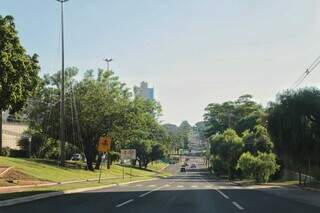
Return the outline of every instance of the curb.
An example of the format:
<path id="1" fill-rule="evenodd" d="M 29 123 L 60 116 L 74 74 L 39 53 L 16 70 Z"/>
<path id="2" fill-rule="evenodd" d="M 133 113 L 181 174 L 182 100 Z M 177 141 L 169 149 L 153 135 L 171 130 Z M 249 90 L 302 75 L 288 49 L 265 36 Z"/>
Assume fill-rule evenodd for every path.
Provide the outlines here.
<path id="1" fill-rule="evenodd" d="M 151 179 L 141 180 L 126 182 L 116 184 L 112 184 L 101 186 L 92 187 L 75 189 L 63 191 L 45 193 L 39 194 L 23 197 L 0 201 L 0 207 L 12 206 L 17 204 L 26 203 L 42 199 L 54 197 L 59 196 L 66 194 L 71 194 L 83 192 L 87 191 L 103 189 L 118 186 L 141 182 L 151 181 L 159 179 L 160 178 L 153 178 Z"/>
<path id="2" fill-rule="evenodd" d="M 24 185 L 10 186 L 0 187 L 0 192 L 1 190 L 10 189 L 19 189 L 35 187 L 51 186 L 60 185 L 76 183 L 89 182 L 97 181 L 100 179 L 96 178 L 93 178 L 91 179 L 77 180 L 61 182 L 53 182 L 43 183 L 28 185 Z M 101 178 L 101 180 L 108 180 L 115 179 L 118 177 L 113 177 L 109 178 Z"/>

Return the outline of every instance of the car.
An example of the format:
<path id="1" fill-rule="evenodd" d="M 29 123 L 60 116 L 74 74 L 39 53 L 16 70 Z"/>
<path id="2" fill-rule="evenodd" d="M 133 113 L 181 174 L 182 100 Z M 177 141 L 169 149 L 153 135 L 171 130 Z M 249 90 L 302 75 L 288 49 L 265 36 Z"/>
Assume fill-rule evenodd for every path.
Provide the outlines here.
<path id="1" fill-rule="evenodd" d="M 197 165 L 193 164 L 192 163 L 191 168 L 196 168 L 196 166 Z"/>
<path id="2" fill-rule="evenodd" d="M 180 170 L 180 172 L 186 172 L 186 168 L 185 167 L 181 167 Z"/>
<path id="3" fill-rule="evenodd" d="M 71 161 L 78 161 L 82 160 L 82 155 L 78 153 L 74 154 L 73 154 L 71 158 Z"/>

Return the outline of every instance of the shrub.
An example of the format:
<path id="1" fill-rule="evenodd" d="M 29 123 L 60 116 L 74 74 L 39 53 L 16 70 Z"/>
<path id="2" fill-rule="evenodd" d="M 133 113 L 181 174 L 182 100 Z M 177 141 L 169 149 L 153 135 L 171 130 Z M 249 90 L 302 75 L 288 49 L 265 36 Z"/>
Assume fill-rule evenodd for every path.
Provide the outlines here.
<path id="1" fill-rule="evenodd" d="M 24 150 L 22 150 L 10 149 L 9 156 L 10 157 L 24 158 L 28 156 L 27 152 Z"/>
<path id="2" fill-rule="evenodd" d="M 212 156 L 210 160 L 211 164 L 211 167 L 215 175 L 219 176 L 223 174 L 227 174 L 226 166 L 224 162 L 218 157 L 214 157 Z"/>
<path id="3" fill-rule="evenodd" d="M 237 168 L 241 170 L 242 171 L 244 176 L 248 178 L 254 178 L 258 184 L 259 183 L 268 182 L 271 175 L 275 174 L 278 169 L 279 171 L 279 167 L 276 162 L 276 156 L 272 153 L 264 153 L 258 152 L 258 156 L 254 156 L 249 152 L 247 152 L 242 154 L 238 161 Z"/>
<path id="4" fill-rule="evenodd" d="M 10 156 L 10 148 L 8 147 L 3 147 L 2 150 L 1 156 L 6 156 L 6 157 Z"/>

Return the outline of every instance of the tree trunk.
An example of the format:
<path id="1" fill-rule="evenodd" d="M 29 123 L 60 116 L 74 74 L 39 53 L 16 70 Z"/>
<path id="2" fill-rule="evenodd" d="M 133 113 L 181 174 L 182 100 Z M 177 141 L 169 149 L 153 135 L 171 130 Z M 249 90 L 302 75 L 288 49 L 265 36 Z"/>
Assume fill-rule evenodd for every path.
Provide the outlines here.
<path id="1" fill-rule="evenodd" d="M 0 112 L 0 157 L 2 154 L 2 112 Z"/>
<path id="2" fill-rule="evenodd" d="M 100 168 L 101 163 L 102 159 L 102 153 L 99 153 L 98 156 L 98 158 L 96 162 L 95 169 L 99 170 Z"/>
<path id="3" fill-rule="evenodd" d="M 299 177 L 299 185 L 303 184 L 302 183 L 302 179 L 301 170 L 299 167 L 298 171 Z"/>
<path id="4" fill-rule="evenodd" d="M 84 148 L 86 149 L 84 150 L 85 152 L 87 163 L 87 169 L 91 171 L 94 171 L 93 164 L 93 151 L 90 146 L 90 145 Z"/>
<path id="5" fill-rule="evenodd" d="M 111 158 L 111 156 L 108 152 L 106 156 L 107 156 L 107 169 L 110 169 L 111 163 L 112 163 Z"/>

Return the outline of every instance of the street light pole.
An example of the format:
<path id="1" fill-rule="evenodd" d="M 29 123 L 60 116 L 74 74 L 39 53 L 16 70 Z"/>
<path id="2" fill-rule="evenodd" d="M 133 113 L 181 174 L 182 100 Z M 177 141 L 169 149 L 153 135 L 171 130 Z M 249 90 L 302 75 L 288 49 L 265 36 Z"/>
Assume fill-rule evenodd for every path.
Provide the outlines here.
<path id="1" fill-rule="evenodd" d="M 64 122 L 65 116 L 65 112 L 64 108 L 65 102 L 65 73 L 64 54 L 64 3 L 68 1 L 69 0 L 56 0 L 61 3 L 61 34 L 62 42 L 61 40 L 62 52 L 62 60 L 61 79 L 61 92 L 60 99 L 61 97 L 60 104 L 60 165 L 63 166 L 64 166 L 65 162 L 65 157 L 66 159 L 65 152 L 65 120 Z"/>
<path id="2" fill-rule="evenodd" d="M 107 71 L 109 71 L 109 70 L 110 66 L 109 68 L 109 63 L 113 61 L 113 59 L 109 58 L 111 59 L 107 58 L 103 60 L 107 62 Z"/>

